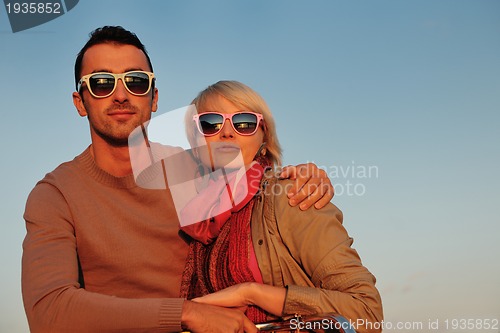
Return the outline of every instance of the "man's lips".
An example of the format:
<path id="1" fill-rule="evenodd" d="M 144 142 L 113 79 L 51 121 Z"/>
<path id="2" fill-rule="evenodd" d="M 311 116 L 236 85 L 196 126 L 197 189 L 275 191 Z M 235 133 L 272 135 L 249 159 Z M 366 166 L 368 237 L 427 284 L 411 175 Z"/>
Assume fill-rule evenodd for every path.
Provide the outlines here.
<path id="1" fill-rule="evenodd" d="M 114 118 L 123 119 L 127 119 L 131 117 L 135 114 L 135 112 L 126 110 L 119 110 L 121 111 L 117 111 L 109 112 L 108 115 Z"/>
<path id="2" fill-rule="evenodd" d="M 113 115 L 130 114 L 135 114 L 135 112 L 127 110 L 120 110 L 118 111 L 118 110 L 116 111 L 108 112 L 108 115 Z"/>
<path id="3" fill-rule="evenodd" d="M 110 116 L 129 116 L 135 114 L 139 112 L 139 109 L 135 106 L 131 104 L 127 103 L 122 104 L 124 105 L 113 105 L 108 108 L 105 110 L 107 115 Z"/>

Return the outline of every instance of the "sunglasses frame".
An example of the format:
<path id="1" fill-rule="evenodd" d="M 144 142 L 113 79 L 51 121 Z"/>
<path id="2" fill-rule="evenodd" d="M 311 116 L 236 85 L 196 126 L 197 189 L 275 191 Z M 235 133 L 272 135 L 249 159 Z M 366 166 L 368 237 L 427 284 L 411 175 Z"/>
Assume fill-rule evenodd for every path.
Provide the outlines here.
<path id="1" fill-rule="evenodd" d="M 79 93 L 82 87 L 83 83 L 86 83 L 87 89 L 93 97 L 98 98 L 104 98 L 108 97 L 112 95 L 116 89 L 119 80 L 121 79 L 123 84 L 127 91 L 133 95 L 138 96 L 144 96 L 148 94 L 151 90 L 152 84 L 155 79 L 155 75 L 151 72 L 138 70 L 133 70 L 135 71 L 130 71 L 122 73 L 98 72 L 93 73 L 82 76 L 77 86 L 77 90 Z M 89 80 L 92 76 L 97 75 L 103 75 L 101 74 L 111 75 L 115 79 L 114 86 L 112 90 L 109 94 L 102 96 L 97 95 L 92 91 Z M 146 74 L 149 79 L 149 84 L 148 88 L 145 93 L 139 94 L 132 92 L 129 88 L 124 78 L 131 73 L 139 73 Z"/>
<path id="2" fill-rule="evenodd" d="M 250 136 L 255 134 L 258 130 L 261 123 L 264 119 L 262 114 L 249 111 L 239 111 L 235 113 L 224 113 L 212 111 L 202 113 L 193 115 L 193 120 L 196 124 L 197 130 L 198 128 L 199 133 L 206 137 L 210 137 L 219 134 L 222 130 L 224 126 L 227 119 L 228 119 L 233 129 L 237 134 L 245 136 Z M 240 114 L 250 114 L 256 116 L 257 120 L 256 127 L 252 133 L 242 133 L 235 128 L 233 121 L 234 116 Z M 199 119 L 202 116 L 207 114 L 215 114 L 223 117 L 222 124 L 218 131 L 212 134 L 205 134 L 202 129 Z"/>

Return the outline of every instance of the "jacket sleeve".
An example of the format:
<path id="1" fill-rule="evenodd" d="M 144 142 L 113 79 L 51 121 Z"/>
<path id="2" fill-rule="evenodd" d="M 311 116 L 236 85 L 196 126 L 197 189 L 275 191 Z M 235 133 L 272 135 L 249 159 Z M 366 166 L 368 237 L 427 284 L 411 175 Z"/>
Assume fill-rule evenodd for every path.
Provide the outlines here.
<path id="1" fill-rule="evenodd" d="M 309 314 L 331 312 L 335 312 L 342 315 L 356 324 L 357 332 L 380 332 L 379 322 L 383 319 L 382 305 L 379 293 L 375 286 L 375 277 L 363 266 L 356 250 L 351 247 L 353 242 L 342 225 L 342 213 L 331 203 L 321 210 L 312 209 L 301 211 L 289 205 L 285 194 L 275 196 L 275 216 L 279 233 L 285 246 L 298 264 L 305 272 L 315 287 L 289 284 L 284 309 L 284 314 Z M 372 324 L 363 325 L 366 321 Z"/>
<path id="2" fill-rule="evenodd" d="M 24 216 L 26 223 L 27 232 L 23 245 L 22 272 L 22 290 L 24 304 L 31 332 L 35 333 L 86 332 L 175 332 L 181 330 L 180 319 L 183 299 L 127 299 L 89 292 L 80 286 L 77 253 L 77 244 L 70 211 L 63 196 L 56 187 L 47 183 L 39 183 L 33 190 L 28 199 Z"/>

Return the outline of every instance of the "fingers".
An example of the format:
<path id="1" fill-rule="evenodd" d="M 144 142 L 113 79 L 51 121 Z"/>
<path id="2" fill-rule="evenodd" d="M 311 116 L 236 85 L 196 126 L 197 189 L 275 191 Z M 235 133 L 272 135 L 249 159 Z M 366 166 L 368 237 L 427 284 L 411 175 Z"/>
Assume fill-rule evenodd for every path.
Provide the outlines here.
<path id="1" fill-rule="evenodd" d="M 293 187 L 289 189 L 288 196 L 290 199 L 290 205 L 293 206 L 299 205 L 301 210 L 305 210 L 314 205 L 318 209 L 323 207 L 330 202 L 334 195 L 334 189 L 325 171 L 318 168 L 313 162 L 296 166 L 286 166 L 280 176 L 284 178 L 296 179 Z"/>
<path id="2" fill-rule="evenodd" d="M 258 332 L 257 328 L 253 322 L 249 320 L 246 316 L 243 316 L 243 331 L 247 333 L 254 333 Z"/>
<path id="3" fill-rule="evenodd" d="M 283 167 L 281 172 L 280 174 L 280 178 L 285 179 L 296 179 L 296 171 L 297 167 L 295 166 L 287 166 Z"/>
<path id="4" fill-rule="evenodd" d="M 330 202 L 334 195 L 334 188 L 329 181 L 328 185 L 323 182 L 322 181 L 321 190 L 320 188 L 316 189 L 319 191 L 323 191 L 323 195 L 314 205 L 315 209 L 320 209 L 324 207 Z"/>
<path id="5" fill-rule="evenodd" d="M 230 309 L 206 304 L 202 304 L 189 301 L 185 301 L 183 307 L 181 318 L 181 320 L 183 327 L 192 332 L 205 333 L 203 332 L 223 333 L 228 332 L 249 333 L 253 333 L 257 332 L 257 328 L 244 314 L 240 309 Z"/>
<path id="6" fill-rule="evenodd" d="M 308 183 L 303 185 L 299 192 L 294 195 L 290 198 L 290 202 L 293 207 L 293 204 L 298 205 L 301 210 L 305 210 L 309 209 L 313 204 L 316 208 L 316 202 L 324 202 L 322 201 L 327 200 L 326 203 L 329 203 L 329 199 L 324 199 L 324 190 L 326 185 L 321 183 L 318 185 L 315 183 L 316 179 L 310 179 Z"/>

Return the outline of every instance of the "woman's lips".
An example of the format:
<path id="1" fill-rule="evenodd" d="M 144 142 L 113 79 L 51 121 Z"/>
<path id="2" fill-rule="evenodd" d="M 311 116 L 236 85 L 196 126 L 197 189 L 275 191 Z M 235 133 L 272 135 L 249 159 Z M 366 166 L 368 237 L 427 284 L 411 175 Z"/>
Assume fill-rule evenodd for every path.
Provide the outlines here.
<path id="1" fill-rule="evenodd" d="M 214 148 L 216 151 L 222 153 L 238 153 L 240 150 L 241 149 L 237 146 L 231 145 L 225 145 Z"/>
<path id="2" fill-rule="evenodd" d="M 243 165 L 243 161 L 242 154 L 240 146 L 231 143 L 223 142 L 213 142 L 209 144 L 210 146 L 212 162 L 216 168 L 222 167 L 226 168 L 227 167 L 231 168 L 235 167 L 239 167 Z"/>
<path id="3" fill-rule="evenodd" d="M 233 143 L 223 142 L 213 142 L 209 143 L 211 149 L 215 151 L 226 152 L 238 152 L 241 150 L 240 146 Z"/>

